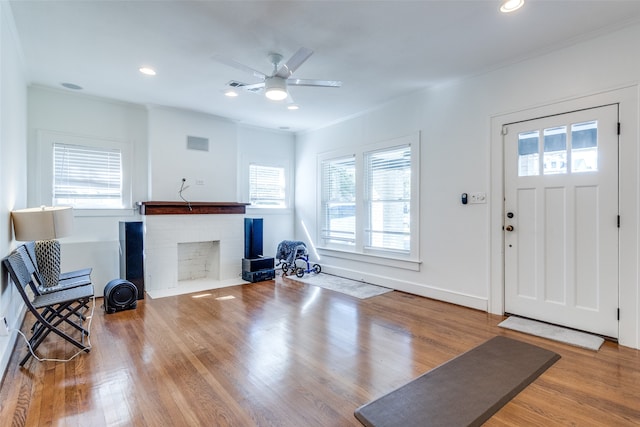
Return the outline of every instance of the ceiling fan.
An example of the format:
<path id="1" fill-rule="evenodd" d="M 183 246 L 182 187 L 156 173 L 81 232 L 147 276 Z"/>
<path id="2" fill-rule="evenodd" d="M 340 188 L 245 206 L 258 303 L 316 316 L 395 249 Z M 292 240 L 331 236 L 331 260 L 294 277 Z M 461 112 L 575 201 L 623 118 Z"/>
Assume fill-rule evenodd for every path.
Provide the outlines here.
<path id="1" fill-rule="evenodd" d="M 307 48 L 301 47 L 286 63 L 281 64 L 283 56 L 277 53 L 270 53 L 268 57 L 273 66 L 273 71 L 271 75 L 267 75 L 259 71 L 237 62 L 231 59 L 223 57 L 219 55 L 214 55 L 214 59 L 222 63 L 246 72 L 252 75 L 256 78 L 263 81 L 253 84 L 247 84 L 236 82 L 234 86 L 245 90 L 254 92 L 264 90 L 265 96 L 269 99 L 277 101 L 288 99 L 292 101 L 287 89 L 290 86 L 333 87 L 341 87 L 342 81 L 332 80 L 300 79 L 292 77 L 293 73 L 313 54 L 313 51 Z"/>

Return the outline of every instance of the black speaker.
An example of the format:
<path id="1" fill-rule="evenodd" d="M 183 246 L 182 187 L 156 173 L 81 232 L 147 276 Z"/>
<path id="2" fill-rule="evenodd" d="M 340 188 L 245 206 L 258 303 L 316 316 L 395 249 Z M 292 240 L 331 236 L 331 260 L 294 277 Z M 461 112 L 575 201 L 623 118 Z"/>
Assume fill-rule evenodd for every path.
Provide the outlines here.
<path id="1" fill-rule="evenodd" d="M 263 257 L 261 258 L 246 259 L 246 258 L 242 259 L 242 271 L 253 272 L 266 269 L 274 269 L 274 257 Z"/>
<path id="2" fill-rule="evenodd" d="M 263 218 L 245 218 L 244 221 L 245 230 L 244 228 L 245 245 L 244 249 L 245 253 L 244 259 L 260 258 L 263 254 Z"/>
<path id="3" fill-rule="evenodd" d="M 106 313 L 113 313 L 124 310 L 133 309 L 137 308 L 137 289 L 135 285 L 128 281 L 123 279 L 114 279 L 107 283 L 104 289 L 104 308 Z"/>
<path id="4" fill-rule="evenodd" d="M 137 299 L 144 299 L 144 263 L 143 252 L 144 248 L 143 241 L 143 223 L 139 221 L 131 222 L 119 222 L 120 253 L 120 278 L 128 280 L 136 286 L 137 290 Z"/>
<path id="5" fill-rule="evenodd" d="M 275 269 L 271 268 L 272 269 L 266 269 L 252 272 L 248 271 L 242 271 L 242 279 L 249 282 L 255 283 L 255 282 L 271 280 L 275 278 Z"/>

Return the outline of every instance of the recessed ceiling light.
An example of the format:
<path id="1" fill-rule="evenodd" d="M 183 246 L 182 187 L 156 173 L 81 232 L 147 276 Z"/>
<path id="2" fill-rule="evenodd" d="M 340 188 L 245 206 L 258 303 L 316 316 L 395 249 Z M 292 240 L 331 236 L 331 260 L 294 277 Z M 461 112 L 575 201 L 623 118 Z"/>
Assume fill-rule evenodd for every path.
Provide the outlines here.
<path id="1" fill-rule="evenodd" d="M 84 89 L 80 86 L 72 83 L 66 82 L 62 83 L 60 85 L 68 89 L 75 90 L 80 90 Z"/>
<path id="2" fill-rule="evenodd" d="M 286 107 L 290 110 L 298 110 L 300 108 L 299 105 L 295 104 L 291 104 Z"/>
<path id="3" fill-rule="evenodd" d="M 230 97 L 237 97 L 238 95 L 239 94 L 235 91 L 231 89 L 229 89 L 224 92 L 225 96 Z"/>
<path id="4" fill-rule="evenodd" d="M 504 13 L 509 13 L 517 10 L 521 8 L 524 4 L 524 0 L 503 0 L 502 5 L 501 3 L 500 11 Z"/>
<path id="5" fill-rule="evenodd" d="M 151 76 L 155 76 L 156 75 L 156 71 L 153 69 L 149 67 L 142 67 L 138 70 L 143 74 Z"/>

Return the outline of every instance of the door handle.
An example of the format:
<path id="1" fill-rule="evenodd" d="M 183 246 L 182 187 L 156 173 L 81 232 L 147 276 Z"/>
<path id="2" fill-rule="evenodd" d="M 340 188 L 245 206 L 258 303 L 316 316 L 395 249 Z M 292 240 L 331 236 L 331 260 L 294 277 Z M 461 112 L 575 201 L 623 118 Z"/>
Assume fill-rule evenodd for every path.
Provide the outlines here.
<path id="1" fill-rule="evenodd" d="M 511 225 L 509 225 L 505 227 L 505 230 L 510 232 L 514 231 L 514 227 Z"/>

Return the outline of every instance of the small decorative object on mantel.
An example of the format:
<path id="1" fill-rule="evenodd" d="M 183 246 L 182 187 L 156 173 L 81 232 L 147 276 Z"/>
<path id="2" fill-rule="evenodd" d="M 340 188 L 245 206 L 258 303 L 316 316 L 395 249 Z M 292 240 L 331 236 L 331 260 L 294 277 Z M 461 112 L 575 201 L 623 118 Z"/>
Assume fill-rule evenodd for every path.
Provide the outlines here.
<path id="1" fill-rule="evenodd" d="M 189 202 L 189 203 L 173 201 L 149 201 L 145 202 L 138 202 L 140 215 L 161 215 L 218 214 L 245 214 L 248 203 L 226 202 Z"/>

